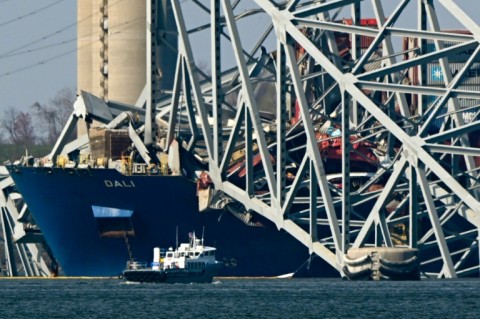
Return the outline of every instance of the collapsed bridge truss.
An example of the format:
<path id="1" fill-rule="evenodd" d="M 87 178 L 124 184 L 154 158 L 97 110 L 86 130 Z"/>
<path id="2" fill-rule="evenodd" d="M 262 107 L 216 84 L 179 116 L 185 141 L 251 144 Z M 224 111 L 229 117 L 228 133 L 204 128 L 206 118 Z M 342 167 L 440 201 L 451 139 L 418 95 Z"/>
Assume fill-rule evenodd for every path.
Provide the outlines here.
<path id="1" fill-rule="evenodd" d="M 43 237 L 39 229 L 32 223 L 32 219 L 29 211 L 20 194 L 15 188 L 13 181 L 5 168 L 0 166 L 0 211 L 1 215 L 2 239 L 4 243 L 4 254 L 2 257 L 2 275 L 11 276 L 24 276 L 28 277 L 35 276 L 51 276 L 52 274 L 46 261 L 51 260 L 43 247 L 44 243 Z"/>
<path id="2" fill-rule="evenodd" d="M 168 119 L 167 144 L 172 140 L 181 124 L 189 128 L 188 147 L 201 153 L 208 162 L 208 173 L 216 190 L 241 203 L 246 211 L 253 211 L 273 221 L 278 229 L 285 230 L 341 272 L 344 254 L 350 247 L 373 246 L 408 246 L 422 250 L 422 272 L 437 277 L 467 276 L 478 271 L 478 233 L 480 206 L 478 194 L 479 146 L 479 89 L 469 82 L 473 71 L 478 67 L 480 31 L 476 22 L 452 0 L 426 1 L 362 1 L 350 0 L 320 1 L 246 1 L 212 0 L 208 5 L 201 1 L 171 1 L 178 32 L 179 49 L 172 100 L 164 117 Z M 231 168 L 232 156 L 240 147 L 244 153 L 241 176 Z M 456 21 L 458 31 L 447 31 L 450 26 L 441 23 L 443 18 Z M 439 81 L 434 83 L 429 73 L 434 68 Z M 210 40 L 195 40 L 196 36 L 206 38 Z"/>

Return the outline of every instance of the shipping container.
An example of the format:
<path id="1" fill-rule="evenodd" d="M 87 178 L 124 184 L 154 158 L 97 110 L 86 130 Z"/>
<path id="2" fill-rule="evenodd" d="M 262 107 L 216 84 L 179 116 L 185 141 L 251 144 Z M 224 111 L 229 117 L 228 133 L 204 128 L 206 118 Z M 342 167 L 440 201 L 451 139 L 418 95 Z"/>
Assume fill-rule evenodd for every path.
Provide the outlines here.
<path id="1" fill-rule="evenodd" d="M 439 86 L 444 85 L 444 75 L 440 64 L 436 62 L 426 64 L 426 85 L 431 86 Z M 475 61 L 464 74 L 460 83 L 461 86 L 472 86 L 478 89 L 480 86 L 480 63 Z M 452 76 L 456 75 L 464 68 L 465 64 L 464 62 L 449 62 L 449 68 Z"/>
<path id="2" fill-rule="evenodd" d="M 131 145 L 131 140 L 127 130 L 120 130 L 97 128 L 91 128 L 89 131 L 91 152 L 94 159 L 101 158 L 109 158 L 113 160 L 119 159 L 124 155 L 128 155 L 128 150 Z"/>
<path id="3" fill-rule="evenodd" d="M 439 60 L 435 59 L 428 63 L 427 66 L 426 77 L 427 85 L 443 84 L 443 74 L 439 65 Z M 448 60 L 452 74 L 456 74 L 456 72 L 460 71 L 464 64 L 471 56 L 473 52 L 472 50 L 467 50 L 448 56 Z M 419 49 L 418 38 L 407 38 L 409 37 L 403 39 L 404 60 L 412 59 L 420 53 Z M 466 75 L 463 84 L 476 84 L 480 83 L 478 76 L 480 72 L 480 56 L 476 58 L 476 59 L 474 64 Z M 412 67 L 408 72 L 408 76 L 414 85 L 419 84 L 419 67 Z M 433 40 L 426 40 L 426 45 L 424 49 L 424 54 L 431 53 L 437 51 Z M 447 30 L 442 32 L 471 35 L 471 33 L 466 30 Z M 462 42 L 442 41 L 445 48 L 461 43 Z"/>
<path id="4" fill-rule="evenodd" d="M 471 56 L 474 52 L 474 48 L 468 50 L 462 51 L 452 55 L 448 55 L 448 61 L 456 63 L 465 63 Z M 426 40 L 425 54 L 432 53 L 438 51 L 433 40 Z M 452 46 L 460 44 L 462 42 L 443 41 L 444 48 L 448 48 Z M 452 33 L 463 34 L 471 34 L 465 30 L 451 30 L 446 32 Z M 476 57 L 475 61 L 480 62 L 480 57 Z"/>
<path id="5" fill-rule="evenodd" d="M 475 61 L 464 74 L 459 84 L 456 89 L 475 92 L 480 92 L 480 56 Z M 424 64 L 425 77 L 424 81 L 426 86 L 430 86 L 436 88 L 445 88 L 445 78 L 438 59 L 436 59 Z M 453 77 L 464 68 L 466 62 L 471 56 L 472 52 L 467 51 L 463 51 L 448 57 L 448 67 Z M 461 113 L 465 123 L 470 123 L 478 109 L 473 107 L 480 105 L 480 99 L 472 99 L 458 98 L 457 100 L 461 108 L 468 109 Z M 415 58 L 419 53 L 418 39 L 414 38 L 403 38 L 404 59 L 406 60 Z M 420 81 L 419 73 L 420 67 L 413 67 L 408 70 L 408 76 L 412 85 L 418 85 Z M 433 129 L 438 129 L 442 124 L 445 118 L 442 114 L 446 114 L 448 109 L 448 102 L 434 121 Z M 424 96 L 426 105 L 422 106 L 425 111 L 437 100 L 437 96 Z M 433 40 L 426 40 L 425 53 L 431 53 L 436 51 L 435 45 Z M 460 34 L 472 34 L 466 30 L 447 30 L 441 32 L 446 32 Z M 442 41 L 445 48 L 458 44 L 461 42 L 447 41 Z M 415 95 L 412 100 L 413 108 L 418 106 L 419 95 Z"/>
<path id="6" fill-rule="evenodd" d="M 375 38 L 374 37 L 364 36 L 360 36 L 360 45 L 361 53 L 365 52 L 366 49 L 368 49 Z M 377 27 L 377 20 L 374 18 L 369 18 L 367 19 L 360 19 L 360 25 L 363 26 L 371 27 L 376 29 Z M 343 19 L 343 24 L 348 25 L 352 25 L 353 21 L 352 19 Z M 380 44 L 379 47 L 380 48 L 382 44 Z"/>
<path id="7" fill-rule="evenodd" d="M 466 99 L 462 98 L 457 100 L 461 108 L 467 109 L 461 113 L 463 119 L 466 124 L 470 123 L 474 118 L 475 114 L 479 111 L 480 100 L 472 99 Z M 445 116 L 441 116 L 447 113 L 448 107 L 448 102 L 442 107 L 442 111 L 437 115 L 437 118 L 434 123 L 434 126 L 436 129 L 440 128 L 445 119 Z M 426 96 L 427 105 L 425 109 L 427 109 L 437 100 L 438 96 Z M 458 89 L 465 90 L 479 90 L 479 86 L 463 86 Z"/>

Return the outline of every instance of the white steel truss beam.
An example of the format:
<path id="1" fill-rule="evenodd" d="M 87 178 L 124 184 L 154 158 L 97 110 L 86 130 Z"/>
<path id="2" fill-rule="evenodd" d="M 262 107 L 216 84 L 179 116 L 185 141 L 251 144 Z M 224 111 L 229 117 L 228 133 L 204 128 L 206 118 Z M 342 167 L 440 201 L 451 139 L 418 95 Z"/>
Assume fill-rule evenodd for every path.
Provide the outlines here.
<path id="1" fill-rule="evenodd" d="M 292 1 L 285 3 L 263 0 L 252 1 L 241 13 L 243 1 L 211 0 L 210 6 L 194 0 L 203 12 L 210 13 L 212 74 L 210 91 L 195 89 L 195 80 L 191 80 L 195 100 L 187 102 L 190 122 L 194 111 L 200 117 L 202 132 L 188 145 L 191 150 L 203 138 L 208 149 L 209 171 L 216 188 L 242 204 L 247 211 L 254 211 L 274 222 L 277 228 L 286 230 L 337 269 L 343 264 L 341 255 L 348 249 L 348 237 L 354 237 L 353 247 L 368 245 L 371 240 L 370 231 L 375 227 L 381 236 L 379 244 L 393 246 L 391 226 L 406 221 L 410 227 L 407 245 L 417 247 L 418 220 L 428 216 L 445 266 L 437 272 L 453 278 L 457 270 L 452 263 L 442 228 L 461 212 L 480 212 L 480 204 L 475 197 L 475 188 L 458 182 L 459 175 L 440 163 L 450 156 L 463 157 L 468 164 L 467 179 L 475 180 L 473 157 L 480 154 L 477 147 L 470 147 L 465 136 L 478 130 L 478 121 L 466 124 L 461 117 L 464 112 L 476 111 L 476 107 L 460 108 L 456 101 L 463 99 L 480 100 L 478 91 L 464 89 L 460 84 L 475 61 L 479 51 L 474 22 L 464 22 L 473 34 L 445 32 L 439 27 L 435 9 L 427 4 L 405 0 L 400 2 L 387 14 L 385 1 L 370 0 L 377 27 L 357 25 L 361 22 L 360 0 L 339 0 L 310 2 Z M 259 75 L 267 57 L 264 48 L 255 71 L 248 72 L 247 65 L 270 34 L 273 24 L 276 47 L 271 55 L 275 70 L 269 78 L 275 88 L 275 141 L 268 141 L 268 126 L 262 114 L 256 87 L 263 80 Z M 445 87 L 405 84 L 406 71 L 466 51 L 475 52 L 454 77 L 445 76 Z M 342 189 L 336 187 L 323 164 L 329 160 L 319 149 L 320 143 L 331 143 L 336 137 L 319 138 L 318 134 L 340 125 L 342 152 Z M 240 19 L 259 13 L 269 16 L 272 21 L 248 55 Z M 190 33 L 186 30 L 179 3 L 173 0 L 181 42 L 179 53 L 185 60 L 187 71 L 176 75 L 191 78 L 195 72 L 193 52 L 188 42 Z M 358 41 L 362 37 L 372 37 L 362 54 L 347 64 L 340 57 L 335 33 L 344 33 Z M 377 166 L 378 171 L 356 191 L 351 191 L 349 184 L 355 185 L 349 173 L 354 156 Z M 230 181 L 226 173 L 238 145 L 244 145 L 245 186 L 239 187 Z M 228 103 L 234 113 L 231 135 L 222 143 L 221 129 L 222 105 L 227 105 L 225 95 L 238 90 L 237 104 Z M 384 162 L 376 163 L 357 149 L 361 142 L 377 141 L 387 134 Z M 419 18 L 419 30 L 402 28 L 396 25 L 415 4 L 430 20 L 431 31 Z M 416 49 L 398 50 L 392 41 L 402 37 L 416 38 L 419 42 L 434 41 L 438 50 L 426 52 Z M 227 88 L 222 68 L 227 52 L 223 49 L 226 42 L 230 42 L 237 69 L 231 83 L 236 85 Z M 411 95 L 438 97 L 433 107 L 412 113 Z M 350 8 L 357 16 L 351 26 L 331 19 L 330 12 Z M 447 122 L 451 117 L 456 124 L 433 134 L 426 131 L 442 117 Z M 203 100 L 213 103 L 214 125 L 209 125 L 205 119 Z M 284 176 L 289 174 L 291 155 L 301 150 L 304 156 L 295 161 L 295 172 L 289 183 Z M 286 96 L 291 96 L 295 102 L 297 122 L 290 127 L 286 116 L 292 114 Z M 290 135 L 295 128 L 305 135 L 305 145 L 292 147 L 288 144 L 298 133 Z M 339 91 L 344 101 L 332 106 L 329 112 L 324 111 L 329 102 L 328 96 Z M 366 69 L 381 50 L 381 67 Z M 448 218 L 440 222 L 437 211 L 449 208 Z M 391 214 L 389 206 L 397 196 L 403 196 Z M 417 179 L 420 184 L 424 200 L 417 200 Z M 261 179 L 265 186 L 260 196 L 255 189 Z M 370 205 L 369 214 L 357 211 L 361 205 Z M 318 94 L 308 91 L 317 84 L 324 90 Z M 174 90 L 175 109 L 180 107 L 178 93 Z M 409 218 L 398 217 L 404 209 L 410 211 Z M 374 94 L 385 94 L 385 100 L 374 99 Z M 400 61 L 402 56 L 414 52 L 410 59 Z M 257 154 L 261 158 L 259 167 L 253 160 Z M 441 62 L 444 74 L 450 64 Z M 449 103 L 453 107 L 446 113 L 442 112 Z M 172 125 L 180 116 L 173 113 Z M 453 141 L 452 145 L 440 144 L 449 139 Z M 376 185 L 381 185 L 381 190 L 370 191 Z M 438 1 L 450 6 L 450 0 Z M 441 192 L 434 190 L 442 182 Z M 455 42 L 447 47 L 442 42 Z M 328 85 L 327 76 L 334 80 Z M 405 184 L 406 176 L 412 181 Z"/>

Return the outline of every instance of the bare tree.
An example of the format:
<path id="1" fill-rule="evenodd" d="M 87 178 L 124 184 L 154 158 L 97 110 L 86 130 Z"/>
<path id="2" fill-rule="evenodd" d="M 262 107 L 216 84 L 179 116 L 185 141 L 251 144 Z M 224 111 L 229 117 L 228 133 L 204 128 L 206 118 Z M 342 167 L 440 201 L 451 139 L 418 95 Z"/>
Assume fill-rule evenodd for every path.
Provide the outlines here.
<path id="1" fill-rule="evenodd" d="M 3 115 L 0 121 L 0 124 L 2 128 L 9 136 L 9 138 L 12 143 L 15 139 L 15 131 L 14 126 L 15 120 L 18 114 L 18 112 L 15 108 L 11 107 L 3 111 Z"/>
<path id="2" fill-rule="evenodd" d="M 35 132 L 32 123 L 32 119 L 29 113 L 24 112 L 20 111 L 15 122 L 15 127 L 17 138 L 17 144 L 27 146 L 34 145 L 36 140 Z"/>
<path id="3" fill-rule="evenodd" d="M 64 88 L 57 93 L 50 101 L 48 105 L 42 105 L 36 101 L 32 106 L 35 110 L 35 114 L 41 128 L 45 135 L 41 136 L 44 144 L 54 144 L 58 138 L 73 109 L 73 106 L 76 96 L 74 89 Z"/>
<path id="4" fill-rule="evenodd" d="M 12 107 L 11 107 L 4 111 L 4 115 L 0 121 L 0 126 L 6 131 L 9 136 L 10 142 L 14 144 L 19 145 L 26 147 L 30 146 L 35 144 L 36 138 L 30 114 L 25 112 L 19 111 Z"/>

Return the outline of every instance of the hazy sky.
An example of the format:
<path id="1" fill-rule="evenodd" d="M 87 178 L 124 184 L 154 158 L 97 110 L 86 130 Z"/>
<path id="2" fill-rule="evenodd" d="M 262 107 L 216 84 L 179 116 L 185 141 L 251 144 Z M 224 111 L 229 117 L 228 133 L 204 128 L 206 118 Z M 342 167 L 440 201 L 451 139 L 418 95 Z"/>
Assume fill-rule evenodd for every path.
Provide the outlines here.
<path id="1" fill-rule="evenodd" d="M 35 102 L 46 103 L 62 88 L 76 88 L 76 0 L 0 0 L 0 115 L 5 108 L 13 106 L 22 109 L 27 109 Z"/>
<path id="2" fill-rule="evenodd" d="M 34 102 L 47 103 L 60 90 L 66 87 L 76 89 L 76 0 L 0 0 L 0 116 L 5 108 L 12 106 L 22 109 L 28 109 Z M 480 14 L 480 0 L 457 0 L 456 3 L 460 4 L 477 22 Z M 397 4 L 400 2 L 392 0 L 383 3 Z M 412 21 L 416 19 L 413 13 Z M 127 0 L 131 1 L 143 1 L 141 0 Z"/>

